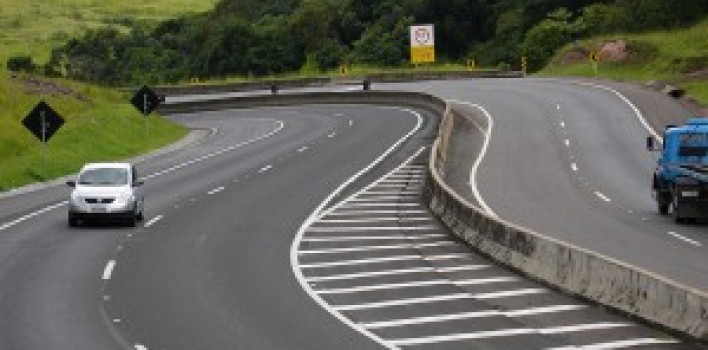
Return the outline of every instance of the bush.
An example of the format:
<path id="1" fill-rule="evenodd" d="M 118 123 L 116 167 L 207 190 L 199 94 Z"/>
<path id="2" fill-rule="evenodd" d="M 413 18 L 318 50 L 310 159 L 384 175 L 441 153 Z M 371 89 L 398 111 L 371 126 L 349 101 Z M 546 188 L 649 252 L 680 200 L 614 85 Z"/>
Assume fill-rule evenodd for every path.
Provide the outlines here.
<path id="1" fill-rule="evenodd" d="M 20 72 L 33 73 L 37 71 L 37 66 L 33 62 L 32 58 L 29 56 L 15 56 L 8 59 L 7 64 L 7 70 L 14 72 Z"/>

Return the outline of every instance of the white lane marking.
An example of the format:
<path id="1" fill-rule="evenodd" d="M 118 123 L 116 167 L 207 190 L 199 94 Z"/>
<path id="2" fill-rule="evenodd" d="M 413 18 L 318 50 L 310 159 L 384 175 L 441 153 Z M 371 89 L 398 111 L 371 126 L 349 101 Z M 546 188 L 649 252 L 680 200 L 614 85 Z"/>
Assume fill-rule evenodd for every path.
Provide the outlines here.
<path id="1" fill-rule="evenodd" d="M 419 184 L 424 183 L 422 179 L 401 178 L 387 178 L 379 182 L 381 184 Z"/>
<path id="2" fill-rule="evenodd" d="M 434 238 L 442 238 L 448 236 L 445 234 L 424 234 L 426 235 L 406 236 L 402 235 L 382 236 L 356 236 L 334 237 L 322 237 L 304 238 L 302 242 L 343 242 L 363 240 L 424 240 Z"/>
<path id="3" fill-rule="evenodd" d="M 384 270 L 368 272 L 363 272 L 346 274 L 318 276 L 306 278 L 307 282 L 317 282 L 343 280 L 387 276 L 411 274 L 436 272 L 439 273 L 444 273 L 466 271 L 476 271 L 489 268 L 489 265 L 469 265 L 465 266 L 458 266 L 447 268 L 436 268 L 428 266 L 422 267 L 403 269 Z"/>
<path id="4" fill-rule="evenodd" d="M 0 231 L 1 231 L 16 225 L 32 218 L 50 211 L 68 204 L 68 201 L 62 201 L 39 210 L 23 216 L 19 218 L 4 224 L 0 227 Z"/>
<path id="5" fill-rule="evenodd" d="M 154 218 L 146 223 L 145 223 L 144 227 L 147 228 L 151 227 L 153 225 L 159 221 L 162 220 L 164 216 L 163 215 L 159 215 Z"/>
<path id="6" fill-rule="evenodd" d="M 472 188 L 472 191 L 478 203 L 486 213 L 494 218 L 498 217 L 494 211 L 487 204 L 483 198 L 479 189 L 477 180 L 478 172 L 482 162 L 486 156 L 489 146 L 491 140 L 491 136 L 494 128 L 494 122 L 492 116 L 485 108 L 480 105 L 458 100 L 448 100 L 451 102 L 470 106 L 479 109 L 485 116 L 488 122 L 487 130 L 479 130 L 484 134 L 485 138 L 484 143 L 479 155 L 472 169 L 469 181 Z"/>
<path id="7" fill-rule="evenodd" d="M 336 136 L 336 132 L 334 132 L 332 133 L 327 136 L 328 138 L 332 138 Z"/>
<path id="8" fill-rule="evenodd" d="M 559 104 L 556 105 L 557 109 L 557 110 L 561 110 L 561 105 Z"/>
<path id="9" fill-rule="evenodd" d="M 102 275 L 102 279 L 105 280 L 110 280 L 112 273 L 116 264 L 116 261 L 114 260 L 110 260 L 105 267 Z"/>
<path id="10" fill-rule="evenodd" d="M 145 346 L 141 344 L 135 344 L 134 346 L 135 350 L 147 350 L 149 349 Z"/>
<path id="11" fill-rule="evenodd" d="M 272 169 L 273 167 L 272 165 L 268 165 L 264 167 L 259 170 L 258 173 L 262 174 Z"/>
<path id="12" fill-rule="evenodd" d="M 577 164 L 576 163 L 572 163 L 571 166 L 572 171 L 577 172 L 578 172 L 579 169 Z"/>
<path id="13" fill-rule="evenodd" d="M 209 195 L 213 195 L 223 191 L 224 189 L 225 191 L 225 187 L 218 187 L 206 193 Z"/>
<path id="14" fill-rule="evenodd" d="M 475 279 L 454 281 L 447 279 L 439 279 L 435 280 L 419 281 L 400 283 L 383 284 L 344 288 L 326 289 L 316 291 L 320 294 L 338 294 L 349 294 L 372 291 L 413 288 L 417 287 L 438 286 L 443 285 L 452 286 L 475 285 L 509 282 L 514 282 L 519 280 L 517 278 L 509 277 L 498 277 L 496 278 Z"/>
<path id="15" fill-rule="evenodd" d="M 412 325 L 436 323 L 475 318 L 498 317 L 519 317 L 559 312 L 574 311 L 588 308 L 584 305 L 557 305 L 553 306 L 506 311 L 489 310 L 440 315 L 426 316 L 413 318 L 382 321 L 362 324 L 366 329 L 378 329 Z"/>
<path id="16" fill-rule="evenodd" d="M 428 214 L 428 212 L 424 210 L 369 210 L 342 210 L 334 212 L 329 213 L 323 217 L 338 216 L 346 216 L 369 215 L 381 215 L 394 214 L 409 215 L 424 214 Z"/>
<path id="17" fill-rule="evenodd" d="M 461 253 L 459 254 L 433 255 L 429 256 L 413 255 L 402 255 L 377 258 L 343 260 L 299 265 L 302 269 L 311 268 L 311 269 L 318 268 L 324 268 L 346 266 L 353 266 L 374 264 L 405 261 L 434 261 L 449 260 L 470 258 L 470 254 Z"/>
<path id="18" fill-rule="evenodd" d="M 403 339 L 398 339 L 390 340 L 390 343 L 397 346 L 408 346 L 430 344 L 434 344 L 446 342 L 501 337 L 505 337 L 529 334 L 554 334 L 575 332 L 589 330 L 609 329 L 632 326 L 631 324 L 625 323 L 598 323 L 592 324 L 577 325 L 565 327 L 533 329 L 534 328 L 520 328 L 464 333 Z"/>
<path id="19" fill-rule="evenodd" d="M 436 226 L 413 226 L 407 227 L 401 226 L 391 227 L 383 226 L 361 227 L 354 226 L 352 227 L 332 227 L 316 226 L 312 226 L 307 232 L 344 232 L 367 231 L 416 231 L 437 230 L 440 228 Z"/>
<path id="20" fill-rule="evenodd" d="M 366 203 L 353 203 L 351 204 L 345 204 L 338 207 L 342 209 L 355 208 L 378 207 L 423 207 L 423 205 L 419 203 L 370 203 L 372 204 Z"/>
<path id="21" fill-rule="evenodd" d="M 396 250 L 405 249 L 416 249 L 430 247 L 453 246 L 457 244 L 455 242 L 447 241 L 438 242 L 415 244 L 403 244 L 393 245 L 371 246 L 364 246 L 345 248 L 335 248 L 315 250 L 303 251 L 298 252 L 301 255 L 324 254 L 332 254 L 356 252 L 367 251 Z"/>
<path id="22" fill-rule="evenodd" d="M 595 195 L 604 201 L 609 203 L 610 201 L 611 203 L 611 199 L 602 193 L 596 190 Z"/>
<path id="23" fill-rule="evenodd" d="M 570 147 L 571 143 L 572 142 L 568 139 L 566 139 L 565 138 L 564 143 L 566 147 Z"/>
<path id="24" fill-rule="evenodd" d="M 560 127 L 563 128 L 565 128 L 566 125 L 564 121 L 561 121 L 560 123 Z"/>
<path id="25" fill-rule="evenodd" d="M 630 339 L 611 342 L 593 344 L 578 346 L 569 346 L 550 348 L 545 350 L 606 350 L 623 349 L 631 347 L 649 345 L 672 344 L 680 343 L 675 339 L 644 338 L 638 338 L 636 339 Z"/>
<path id="26" fill-rule="evenodd" d="M 306 146 L 304 146 L 297 150 L 298 153 L 302 153 L 306 151 L 307 149 L 308 151 L 308 147 Z"/>
<path id="27" fill-rule="evenodd" d="M 319 220 L 316 224 L 340 224 L 363 223 L 386 222 L 423 222 L 436 221 L 431 217 L 426 217 L 374 217 L 362 219 L 349 219 L 341 220 L 327 219 Z"/>
<path id="28" fill-rule="evenodd" d="M 349 120 L 348 123 L 348 124 L 350 127 L 353 126 L 354 122 L 353 120 Z"/>
<path id="29" fill-rule="evenodd" d="M 231 151 L 271 137 L 280 132 L 285 127 L 285 123 L 282 121 L 277 121 L 278 127 L 267 134 L 240 143 L 199 157 L 194 159 L 171 167 L 143 177 L 143 179 L 148 179 L 166 174 L 180 169 L 185 167 L 220 155 Z"/>
<path id="30" fill-rule="evenodd" d="M 700 247 L 703 245 L 699 242 L 686 237 L 675 232 L 668 232 L 668 234 L 678 239 L 693 245 Z"/>
<path id="31" fill-rule="evenodd" d="M 404 299 L 385 301 L 368 303 L 349 305 L 336 306 L 335 309 L 339 311 L 354 311 L 376 309 L 399 306 L 433 303 L 438 302 L 459 300 L 466 299 L 474 299 L 474 295 L 467 293 L 458 293 L 453 294 L 425 297 Z"/>
<path id="32" fill-rule="evenodd" d="M 384 202 L 395 203 L 406 202 L 408 203 L 413 202 L 417 203 L 420 199 L 420 197 L 416 195 L 412 196 L 373 196 L 353 198 L 348 202 L 370 202 L 375 203 Z"/>
<path id="33" fill-rule="evenodd" d="M 490 299 L 498 299 L 502 298 L 518 296 L 539 294 L 543 294 L 548 292 L 548 290 L 541 288 L 527 288 L 523 289 L 506 291 L 502 291 L 485 293 L 480 293 L 475 295 L 475 299 L 483 300 Z"/>
<path id="34" fill-rule="evenodd" d="M 412 129 L 366 167 L 355 174 L 342 184 L 325 199 L 320 204 L 304 222 L 299 229 L 293 241 L 290 251 L 290 262 L 293 273 L 305 292 L 321 307 L 343 323 L 387 349 L 397 349 L 397 347 L 390 345 L 379 336 L 365 329 L 346 317 L 340 312 L 331 306 L 321 297 L 314 292 L 312 288 L 307 282 L 299 266 L 299 256 L 298 252 L 301 241 L 305 234 L 309 226 L 313 224 L 323 213 L 332 200 L 345 190 L 349 186 L 380 163 L 402 144 L 412 137 L 414 134 L 420 130 L 423 124 L 423 116 L 419 113 L 409 109 L 396 108 L 399 110 L 407 112 L 415 116 L 417 120 L 416 125 Z M 414 156 L 418 156 L 426 148 L 422 147 Z M 406 163 L 413 159 L 411 157 Z"/>

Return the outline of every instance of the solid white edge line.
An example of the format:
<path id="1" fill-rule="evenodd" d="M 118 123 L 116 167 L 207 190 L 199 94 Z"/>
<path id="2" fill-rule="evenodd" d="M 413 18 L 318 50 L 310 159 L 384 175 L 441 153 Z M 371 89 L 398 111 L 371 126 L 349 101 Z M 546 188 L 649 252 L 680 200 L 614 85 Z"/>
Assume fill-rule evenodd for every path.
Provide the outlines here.
<path id="1" fill-rule="evenodd" d="M 305 278 L 299 267 L 299 259 L 298 250 L 302 239 L 307 229 L 316 219 L 322 215 L 322 212 L 327 205 L 348 186 L 380 163 L 404 142 L 412 137 L 415 133 L 419 131 L 423 124 L 423 118 L 421 114 L 412 110 L 399 108 L 399 110 L 405 111 L 414 115 L 417 119 L 416 126 L 394 144 L 379 157 L 370 164 L 342 184 L 325 199 L 305 221 L 301 226 L 296 235 L 291 246 L 290 255 L 290 262 L 293 273 L 303 289 L 317 304 L 341 322 L 384 347 L 388 349 L 398 349 L 398 347 L 390 344 L 375 334 L 365 329 L 347 318 L 340 312 L 331 307 L 323 298 L 316 294 L 305 280 Z"/>
<path id="2" fill-rule="evenodd" d="M 700 247 L 703 245 L 699 242 L 686 237 L 675 232 L 668 232 L 668 234 L 674 237 L 687 243 Z"/>
<path id="3" fill-rule="evenodd" d="M 116 261 L 114 260 L 109 260 L 103 271 L 102 278 L 104 280 L 110 280 L 114 268 L 116 264 Z"/>
<path id="4" fill-rule="evenodd" d="M 151 227 L 153 225 L 165 217 L 163 215 L 159 215 L 154 218 L 146 223 L 145 223 L 144 227 L 147 228 Z"/>
<path id="5" fill-rule="evenodd" d="M 2 231 L 32 218 L 50 211 L 68 204 L 68 201 L 64 201 L 57 203 L 23 216 L 19 218 L 4 224 L 0 227 L 0 231 Z"/>
<path id="6" fill-rule="evenodd" d="M 449 102 L 466 105 L 480 110 L 484 114 L 488 121 L 488 126 L 486 131 L 480 128 L 480 130 L 485 136 L 484 143 L 479 155 L 472 168 L 469 181 L 474 196 L 478 203 L 487 214 L 494 218 L 498 218 L 498 216 L 485 201 L 480 192 L 477 181 L 478 172 L 482 162 L 486 156 L 489 146 L 491 140 L 491 136 L 494 128 L 494 122 L 491 115 L 483 106 L 465 101 L 455 100 L 447 100 Z"/>

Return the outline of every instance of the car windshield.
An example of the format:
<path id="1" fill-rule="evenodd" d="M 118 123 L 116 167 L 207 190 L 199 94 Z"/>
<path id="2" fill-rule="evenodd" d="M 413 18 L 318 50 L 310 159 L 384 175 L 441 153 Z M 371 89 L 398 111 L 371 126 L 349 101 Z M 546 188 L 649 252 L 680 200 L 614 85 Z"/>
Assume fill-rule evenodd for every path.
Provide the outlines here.
<path id="1" fill-rule="evenodd" d="M 119 186 L 128 184 L 128 172 L 126 169 L 114 168 L 99 168 L 97 169 L 93 169 L 87 170 L 80 175 L 79 180 L 79 184 L 84 185 L 111 186 Z"/>
<path id="2" fill-rule="evenodd" d="M 681 163 L 690 164 L 708 164 L 708 133 L 689 133 L 681 135 L 679 145 L 678 156 Z"/>

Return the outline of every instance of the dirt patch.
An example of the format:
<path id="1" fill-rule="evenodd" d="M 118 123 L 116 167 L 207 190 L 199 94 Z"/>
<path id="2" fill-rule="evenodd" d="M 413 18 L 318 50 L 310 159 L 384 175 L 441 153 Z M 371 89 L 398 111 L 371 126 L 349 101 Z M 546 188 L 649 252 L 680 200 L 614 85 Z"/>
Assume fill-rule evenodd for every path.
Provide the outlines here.
<path id="1" fill-rule="evenodd" d="M 603 61 L 614 62 L 619 62 L 626 61 L 630 56 L 631 52 L 627 44 L 624 40 L 618 40 L 616 41 L 610 41 L 602 43 L 599 48 L 599 52 Z"/>
<path id="2" fill-rule="evenodd" d="M 701 79 L 705 80 L 708 79 L 708 68 L 704 69 L 692 72 L 686 74 L 687 77 L 695 79 Z"/>
<path id="3" fill-rule="evenodd" d="M 565 65 L 580 63 L 587 61 L 589 56 L 589 52 L 583 48 L 577 47 L 566 52 L 561 59 L 560 64 Z"/>
<path id="4" fill-rule="evenodd" d="M 24 77 L 15 75 L 10 77 L 12 81 L 22 86 L 25 93 L 34 95 L 55 96 L 63 96 L 73 98 L 82 102 L 90 102 L 90 98 L 78 91 L 70 87 L 62 85 L 50 80 L 46 80 L 35 77 Z"/>

